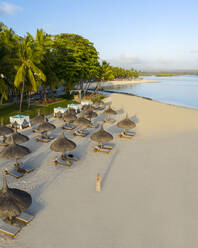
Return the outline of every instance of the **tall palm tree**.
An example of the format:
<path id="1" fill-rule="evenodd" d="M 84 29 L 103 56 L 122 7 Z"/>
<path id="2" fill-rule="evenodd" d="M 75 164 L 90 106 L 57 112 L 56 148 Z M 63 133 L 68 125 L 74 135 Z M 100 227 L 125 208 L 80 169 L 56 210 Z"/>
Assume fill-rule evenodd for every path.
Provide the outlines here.
<path id="1" fill-rule="evenodd" d="M 114 77 L 112 69 L 110 65 L 110 64 L 105 61 L 102 61 L 102 63 L 99 68 L 98 75 L 98 79 L 99 81 L 95 89 L 95 91 L 99 90 L 103 81 L 112 80 Z"/>
<path id="2" fill-rule="evenodd" d="M 21 112 L 25 84 L 30 84 L 33 91 L 37 91 L 39 86 L 41 83 L 46 81 L 46 77 L 40 68 L 42 57 L 43 52 L 42 51 L 34 41 L 33 37 L 28 33 L 26 37 L 25 38 L 21 38 L 19 42 L 18 41 L 18 45 L 17 49 L 18 55 L 17 61 L 18 60 L 17 72 L 14 80 L 14 84 L 17 88 L 21 87 L 21 96 L 20 101 L 19 112 Z"/>

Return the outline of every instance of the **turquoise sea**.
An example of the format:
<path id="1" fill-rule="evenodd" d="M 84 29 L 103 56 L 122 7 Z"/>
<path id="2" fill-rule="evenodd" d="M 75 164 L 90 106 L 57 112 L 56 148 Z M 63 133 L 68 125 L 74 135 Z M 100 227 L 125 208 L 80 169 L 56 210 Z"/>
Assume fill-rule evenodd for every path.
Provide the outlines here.
<path id="1" fill-rule="evenodd" d="M 125 87 L 111 89 L 111 91 L 116 92 L 120 92 L 124 93 L 133 94 L 140 96 L 151 98 L 151 99 L 166 103 L 198 109 L 198 76 L 190 75 L 186 75 L 184 76 L 179 76 L 161 77 L 151 76 L 143 77 L 144 79 L 155 80 L 157 81 L 154 83 L 147 83 L 135 84 Z"/>

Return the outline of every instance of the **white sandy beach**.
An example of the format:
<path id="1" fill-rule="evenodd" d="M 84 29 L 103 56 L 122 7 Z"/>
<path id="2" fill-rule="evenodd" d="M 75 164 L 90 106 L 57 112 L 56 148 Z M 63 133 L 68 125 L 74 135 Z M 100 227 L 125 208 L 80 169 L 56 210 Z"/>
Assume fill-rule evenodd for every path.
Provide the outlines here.
<path id="1" fill-rule="evenodd" d="M 66 136 L 76 142 L 77 146 L 73 153 L 81 159 L 69 168 L 54 165 L 53 160 L 58 154 L 49 149 L 50 144 L 37 143 L 34 138 L 38 135 L 32 133 L 30 129 L 24 130 L 24 134 L 29 135 L 32 139 L 24 144 L 33 152 L 22 160 L 35 168 L 35 171 L 17 180 L 8 176 L 9 186 L 27 190 L 32 195 L 33 203 L 28 211 L 36 216 L 33 221 L 27 226 L 13 239 L 0 234 L 0 247 L 19 248 L 61 248 L 65 247 L 72 248 L 184 248 L 195 248 L 198 243 L 197 231 L 198 227 L 198 174 L 197 155 L 198 133 L 198 110 L 183 108 L 147 100 L 138 97 L 118 94 L 111 94 L 105 101 L 113 103 L 112 107 L 120 113 L 115 119 L 120 120 L 125 117 L 125 111 L 137 124 L 136 130 L 137 135 L 131 140 L 125 140 L 118 137 L 119 129 L 115 126 L 104 125 L 105 129 L 112 133 L 115 138 L 112 142 L 115 146 L 109 155 L 105 154 L 94 153 L 92 149 L 94 144 L 89 137 L 84 138 L 74 137 L 70 131 L 65 131 Z M 102 191 L 98 194 L 95 190 L 95 181 L 97 173 L 103 174 Z M 57 128 L 51 133 L 58 137 L 61 131 L 62 121 L 52 119 Z M 0 159 L 1 168 L 11 168 L 14 162 Z M 91 133 L 96 131 L 90 129 Z"/>

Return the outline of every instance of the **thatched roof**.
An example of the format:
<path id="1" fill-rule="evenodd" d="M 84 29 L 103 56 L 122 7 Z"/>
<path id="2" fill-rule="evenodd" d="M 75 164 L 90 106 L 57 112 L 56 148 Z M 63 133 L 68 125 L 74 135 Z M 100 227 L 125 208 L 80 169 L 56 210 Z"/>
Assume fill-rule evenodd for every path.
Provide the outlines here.
<path id="1" fill-rule="evenodd" d="M 37 128 L 38 131 L 42 133 L 45 132 L 52 130 L 56 128 L 56 126 L 48 122 L 48 121 L 45 117 L 44 120 Z"/>
<path id="2" fill-rule="evenodd" d="M 126 115 L 126 118 L 119 122 L 117 124 L 118 127 L 124 129 L 131 129 L 136 127 L 136 124 L 128 118 L 128 115 Z"/>
<path id="3" fill-rule="evenodd" d="M 73 123 L 78 126 L 88 126 L 91 122 L 85 118 L 84 117 L 80 117 L 73 122 Z"/>
<path id="4" fill-rule="evenodd" d="M 0 136 L 3 136 L 8 135 L 14 132 L 13 131 L 11 128 L 10 128 L 6 126 L 0 126 Z"/>
<path id="5" fill-rule="evenodd" d="M 26 136 L 22 134 L 17 131 L 17 128 L 15 128 L 15 132 L 12 136 L 12 137 L 10 136 L 6 138 L 6 143 L 11 144 L 12 144 L 12 138 L 13 138 L 16 144 L 20 144 L 25 142 L 29 140 L 30 139 Z"/>
<path id="6" fill-rule="evenodd" d="M 89 119 L 94 118 L 95 118 L 99 115 L 97 113 L 91 110 L 90 110 L 86 112 L 84 116 Z"/>
<path id="7" fill-rule="evenodd" d="M 19 159 L 30 153 L 30 150 L 28 148 L 21 145 L 16 144 L 12 136 L 11 135 L 12 143 L 5 147 L 3 149 L 0 153 L 0 157 L 8 159 Z"/>
<path id="8" fill-rule="evenodd" d="M 64 134 L 64 131 L 62 131 L 62 132 L 59 138 L 58 138 L 51 144 L 50 149 L 56 152 L 62 152 L 62 153 L 71 151 L 71 150 L 75 149 L 76 145 L 74 142 L 66 138 Z"/>
<path id="9" fill-rule="evenodd" d="M 40 114 L 40 111 L 38 111 L 38 115 L 37 116 L 33 118 L 31 122 L 34 124 L 40 124 L 45 120 L 45 116 Z M 48 120 L 46 117 L 47 121 L 48 121 Z"/>
<path id="10" fill-rule="evenodd" d="M 103 113 L 104 113 L 104 114 L 109 116 L 111 115 L 115 115 L 118 113 L 116 111 L 112 109 L 110 105 L 109 106 Z"/>
<path id="11" fill-rule="evenodd" d="M 98 99 L 95 104 L 100 106 L 103 105 L 104 105 L 104 101 L 102 99 Z"/>
<path id="12" fill-rule="evenodd" d="M 3 185 L 2 189 L 0 191 L 0 218 L 5 218 L 9 217 L 9 219 L 18 215 L 22 212 L 26 210 L 31 204 L 32 202 L 32 198 L 30 194 L 24 191 L 17 189 L 13 188 L 9 188 L 7 184 L 6 176 L 4 176 Z"/>
<path id="13" fill-rule="evenodd" d="M 64 115 L 64 121 L 68 122 L 73 121 L 75 121 L 77 119 L 76 114 L 76 113 L 70 110 L 68 110 Z"/>
<path id="14" fill-rule="evenodd" d="M 90 138 L 92 138 L 90 139 L 99 143 L 107 142 L 113 140 L 113 136 L 111 134 L 104 130 L 103 126 L 102 124 L 100 130 L 93 134 L 92 134 Z"/>

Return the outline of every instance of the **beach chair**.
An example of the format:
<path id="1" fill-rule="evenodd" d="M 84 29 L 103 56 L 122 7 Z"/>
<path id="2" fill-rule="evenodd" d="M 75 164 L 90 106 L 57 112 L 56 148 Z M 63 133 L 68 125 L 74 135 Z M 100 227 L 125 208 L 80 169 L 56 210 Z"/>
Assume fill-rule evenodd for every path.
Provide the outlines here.
<path id="1" fill-rule="evenodd" d="M 2 141 L 0 141 L 0 146 L 3 146 L 4 147 L 8 145 L 8 144 Z"/>
<path id="2" fill-rule="evenodd" d="M 78 161 L 78 157 L 77 159 L 73 154 L 67 154 L 69 155 L 64 155 L 64 158 L 68 160 L 74 161 Z"/>
<path id="3" fill-rule="evenodd" d="M 17 179 L 22 178 L 20 177 L 24 176 L 24 173 L 21 173 L 19 172 L 14 168 L 12 169 L 7 170 L 6 168 L 5 172 L 4 170 L 5 174 L 15 177 Z"/>
<path id="4" fill-rule="evenodd" d="M 124 131 L 120 133 L 119 137 L 122 138 L 126 138 L 130 139 L 134 136 L 135 136 L 136 133 L 134 132 L 129 131 L 125 132 Z"/>
<path id="5" fill-rule="evenodd" d="M 103 152 L 108 154 L 111 150 L 110 149 L 102 148 L 99 146 L 95 146 L 93 150 L 95 151 L 93 152 Z"/>
<path id="6" fill-rule="evenodd" d="M 21 222 L 26 225 L 31 221 L 33 221 L 31 220 L 35 217 L 26 212 L 22 212 L 20 215 L 15 217 L 16 220 L 20 222 Z"/>
<path id="7" fill-rule="evenodd" d="M 102 145 L 98 145 L 99 148 L 111 150 L 113 149 L 113 147 L 109 145 L 103 144 Z"/>
<path id="8" fill-rule="evenodd" d="M 41 134 L 41 138 L 51 140 L 55 139 L 55 137 L 54 136 L 42 135 Z"/>
<path id="9" fill-rule="evenodd" d="M 75 136 L 85 137 L 90 133 L 88 131 L 84 129 L 85 130 L 77 130 L 72 134 Z"/>
<path id="10" fill-rule="evenodd" d="M 68 130 L 72 130 L 76 128 L 77 127 L 73 124 L 71 123 L 68 123 L 64 124 L 65 125 L 61 128 Z"/>
<path id="11" fill-rule="evenodd" d="M 109 124 L 113 124 L 117 121 L 114 119 L 106 119 L 105 118 L 104 123 Z"/>
<path id="12" fill-rule="evenodd" d="M 37 137 L 36 140 L 38 142 L 42 142 L 46 143 L 51 142 L 49 141 L 51 140 L 40 137 Z"/>
<path id="13" fill-rule="evenodd" d="M 35 133 L 40 133 L 36 127 L 34 128 L 32 128 L 32 132 Z"/>
<path id="14" fill-rule="evenodd" d="M 88 126 L 88 128 L 98 128 L 99 125 L 98 124 L 90 123 Z"/>
<path id="15" fill-rule="evenodd" d="M 17 172 L 22 173 L 29 173 L 33 171 L 35 169 L 30 167 L 29 167 L 25 165 L 22 163 L 16 165 L 15 163 L 14 165 L 17 171 Z"/>
<path id="16" fill-rule="evenodd" d="M 57 158 L 56 158 L 54 162 L 56 166 L 57 165 L 59 164 L 65 166 L 69 166 L 69 168 L 72 164 L 72 162 L 71 161 L 67 159 L 63 159 L 61 157 Z"/>
<path id="17" fill-rule="evenodd" d="M 4 234 L 8 235 L 13 238 L 14 237 L 15 237 L 17 233 L 21 230 L 21 228 L 17 226 L 14 226 L 10 224 L 3 222 L 4 223 L 0 223 L 0 232 L 4 233 Z"/>

